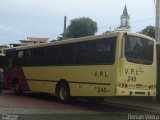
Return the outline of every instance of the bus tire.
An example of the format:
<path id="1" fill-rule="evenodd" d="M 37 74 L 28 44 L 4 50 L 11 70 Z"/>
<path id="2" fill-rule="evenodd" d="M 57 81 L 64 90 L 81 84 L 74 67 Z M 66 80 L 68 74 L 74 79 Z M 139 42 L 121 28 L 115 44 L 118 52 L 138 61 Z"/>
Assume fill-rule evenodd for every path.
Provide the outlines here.
<path id="1" fill-rule="evenodd" d="M 70 99 L 70 92 L 69 85 L 67 83 L 63 82 L 62 82 L 58 84 L 57 89 L 57 96 L 58 100 L 62 103 L 68 103 Z"/>
<path id="2" fill-rule="evenodd" d="M 13 89 L 15 94 L 22 94 L 24 92 L 20 89 L 20 85 L 18 81 L 14 81 L 13 85 Z"/>

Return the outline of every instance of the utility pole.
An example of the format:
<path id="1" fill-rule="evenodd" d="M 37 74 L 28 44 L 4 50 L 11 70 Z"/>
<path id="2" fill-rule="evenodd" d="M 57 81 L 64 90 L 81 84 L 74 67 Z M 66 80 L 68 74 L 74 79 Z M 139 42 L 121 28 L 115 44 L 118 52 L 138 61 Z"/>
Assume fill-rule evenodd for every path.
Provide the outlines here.
<path id="1" fill-rule="evenodd" d="M 156 33 L 155 31 L 155 37 L 156 41 L 160 41 L 160 0 L 156 0 L 156 28 L 155 26 L 156 30 L 155 29 Z"/>
<path id="2" fill-rule="evenodd" d="M 66 24 L 67 18 L 68 17 L 64 16 L 64 28 L 63 35 L 63 39 L 65 39 L 66 35 Z"/>

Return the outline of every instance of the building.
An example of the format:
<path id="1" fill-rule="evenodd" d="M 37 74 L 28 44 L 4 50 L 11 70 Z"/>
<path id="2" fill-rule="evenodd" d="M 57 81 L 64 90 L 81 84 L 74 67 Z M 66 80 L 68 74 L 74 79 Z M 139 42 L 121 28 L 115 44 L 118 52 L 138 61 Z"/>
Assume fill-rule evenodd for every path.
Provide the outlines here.
<path id="1" fill-rule="evenodd" d="M 120 21 L 121 23 L 119 27 L 114 30 L 116 31 L 130 31 L 131 26 L 129 25 L 130 15 L 129 15 L 127 10 L 127 6 L 125 5 L 123 12 L 123 13 L 120 18 Z"/>
<path id="2" fill-rule="evenodd" d="M 21 43 L 21 45 L 27 45 L 34 44 L 47 43 L 49 38 L 39 38 L 31 37 L 27 37 L 27 40 L 19 40 Z"/>
<path id="3" fill-rule="evenodd" d="M 31 37 L 27 37 L 27 40 L 19 40 L 20 42 L 20 44 L 10 44 L 10 47 L 25 46 L 26 45 L 38 44 L 43 43 L 47 43 L 49 38 L 41 38 Z"/>

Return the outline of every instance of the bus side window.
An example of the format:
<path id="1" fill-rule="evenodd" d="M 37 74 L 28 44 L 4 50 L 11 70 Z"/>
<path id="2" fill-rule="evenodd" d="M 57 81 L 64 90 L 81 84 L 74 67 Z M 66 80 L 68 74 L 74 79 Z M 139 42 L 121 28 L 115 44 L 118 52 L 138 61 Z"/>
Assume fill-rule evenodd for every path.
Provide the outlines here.
<path id="1" fill-rule="evenodd" d="M 32 54 L 31 50 L 25 50 L 24 61 L 25 61 L 24 65 L 32 65 Z"/>
<path id="2" fill-rule="evenodd" d="M 64 44 L 66 45 L 62 45 L 60 48 L 60 53 L 61 51 L 60 58 L 60 62 L 59 60 L 60 64 L 73 64 L 74 62 L 73 56 L 74 52 L 74 45 L 72 44 Z"/>
<path id="3" fill-rule="evenodd" d="M 24 51 L 18 51 L 17 55 L 17 59 L 16 62 L 18 66 L 22 66 L 24 61 L 23 60 L 24 55 Z"/>
<path id="4" fill-rule="evenodd" d="M 46 48 L 45 53 L 45 60 L 47 57 L 48 61 L 47 59 L 48 62 L 45 62 L 45 65 L 58 65 L 59 55 L 60 57 L 59 53 L 60 55 L 59 50 L 60 52 L 59 48 L 61 48 L 57 45 L 55 46 L 50 46 Z"/>
<path id="5" fill-rule="evenodd" d="M 24 53 L 23 51 L 18 51 L 18 58 L 22 58 Z"/>
<path id="6" fill-rule="evenodd" d="M 89 52 L 88 54 L 89 47 L 88 42 L 82 42 L 80 43 L 76 43 L 75 48 L 76 46 L 76 48 L 75 52 L 76 50 L 75 55 L 75 64 L 88 64 L 88 60 Z"/>
<path id="7" fill-rule="evenodd" d="M 116 42 L 114 41 L 116 41 L 115 38 L 105 38 L 107 39 L 103 39 L 94 41 L 90 44 L 89 61 L 90 64 L 112 64 L 114 63 L 115 49 Z"/>
<path id="8" fill-rule="evenodd" d="M 7 53 L 6 54 L 6 58 L 5 67 L 6 65 L 8 70 L 9 69 L 16 65 L 15 61 L 16 63 L 16 52 L 9 52 Z"/>

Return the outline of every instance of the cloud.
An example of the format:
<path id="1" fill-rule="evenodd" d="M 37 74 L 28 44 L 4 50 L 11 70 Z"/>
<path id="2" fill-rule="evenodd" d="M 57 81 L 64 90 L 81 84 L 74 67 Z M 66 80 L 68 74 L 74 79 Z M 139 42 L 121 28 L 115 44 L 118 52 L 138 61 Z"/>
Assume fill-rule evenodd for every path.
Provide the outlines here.
<path id="1" fill-rule="evenodd" d="M 0 17 L 1 15 L 0 24 L 0 40 L 7 44 L 7 40 L 10 43 L 20 39 L 24 39 L 29 36 L 35 36 L 39 37 L 47 36 L 56 37 L 63 32 L 63 18 L 66 14 L 67 18 L 67 25 L 70 25 L 69 21 L 75 18 L 84 17 L 89 17 L 98 23 L 99 30 L 98 34 L 104 33 L 106 31 L 111 27 L 113 29 L 119 26 L 120 22 L 120 17 L 122 14 L 125 3 L 127 6 L 128 12 L 131 18 L 131 30 L 136 31 L 140 31 L 145 26 L 156 23 L 154 19 L 147 22 L 148 21 L 137 22 L 137 20 L 141 20 L 150 18 L 155 16 L 155 8 L 154 4 L 152 0 L 138 0 L 82 0 L 0 0 Z M 132 21 L 136 21 L 133 25 Z"/>
<path id="2" fill-rule="evenodd" d="M 7 33 L 18 34 L 22 34 L 22 31 L 13 26 L 9 26 L 0 24 L 0 33 Z"/>

